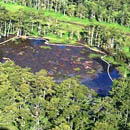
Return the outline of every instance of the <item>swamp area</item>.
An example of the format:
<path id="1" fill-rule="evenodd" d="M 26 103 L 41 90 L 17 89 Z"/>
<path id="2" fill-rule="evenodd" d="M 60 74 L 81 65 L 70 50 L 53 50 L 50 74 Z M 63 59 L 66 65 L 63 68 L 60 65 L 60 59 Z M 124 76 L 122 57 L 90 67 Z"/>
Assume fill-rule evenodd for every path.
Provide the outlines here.
<path id="1" fill-rule="evenodd" d="M 47 71 L 48 75 L 49 76 L 53 77 L 56 82 L 60 82 L 65 79 L 71 77 L 77 77 L 80 82 L 88 87 L 88 88 L 93 89 L 101 96 L 105 96 L 109 95 L 109 91 L 111 90 L 112 82 L 109 77 L 107 71 L 107 64 L 99 58 L 91 58 L 91 54 L 97 54 L 99 53 L 93 51 L 88 48 L 81 46 L 71 46 L 60 44 L 62 45 L 49 44 L 45 44 L 46 40 L 40 39 L 28 39 L 24 40 L 18 39 L 14 45 L 14 41 L 12 41 L 6 44 L 2 45 L 0 45 L 0 52 L 1 62 L 7 62 L 7 60 L 11 60 L 15 62 L 15 64 L 20 66 L 23 67 L 27 67 L 31 68 L 31 71 L 35 73 L 40 71 L 40 70 L 44 69 Z M 117 70 L 112 66 L 110 68 L 110 73 L 112 78 L 118 78 L 120 77 Z"/>

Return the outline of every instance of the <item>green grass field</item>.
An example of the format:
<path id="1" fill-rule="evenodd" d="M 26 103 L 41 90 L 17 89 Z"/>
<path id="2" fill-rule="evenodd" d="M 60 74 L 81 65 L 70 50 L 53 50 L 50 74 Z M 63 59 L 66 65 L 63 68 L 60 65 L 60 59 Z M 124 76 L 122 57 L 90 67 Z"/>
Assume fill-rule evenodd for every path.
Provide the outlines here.
<path id="1" fill-rule="evenodd" d="M 60 26 L 60 30 L 64 32 L 65 35 L 63 37 L 59 37 L 53 34 L 46 35 L 43 37 L 50 39 L 50 42 L 56 43 L 75 44 L 77 43 L 77 39 L 75 38 L 71 39 L 67 36 L 68 32 L 73 31 L 73 32 L 80 31 L 85 27 L 83 26 L 87 26 L 91 24 L 105 25 L 103 26 L 110 28 L 108 27 L 112 27 L 117 28 L 121 30 L 125 33 L 130 33 L 130 28 L 128 28 L 124 26 L 118 25 L 120 24 L 113 23 L 99 22 L 95 20 L 91 21 L 90 21 L 87 19 L 81 19 L 77 17 L 73 17 L 65 16 L 64 15 L 60 13 L 56 13 L 52 11 L 44 10 L 43 11 L 43 15 L 46 16 L 50 17 L 54 19 L 57 19 Z M 37 9 L 23 6 L 17 4 L 5 3 L 1 0 L 0 1 L 0 5 L 4 7 L 9 11 L 13 13 L 15 13 L 20 10 L 32 11 L 36 11 L 34 12 L 38 13 L 38 10 Z M 36 34 L 34 33 L 34 35 L 38 35 Z"/>
<path id="2" fill-rule="evenodd" d="M 65 16 L 64 15 L 60 13 L 56 13 L 52 11 L 50 11 L 44 10 L 43 15 L 47 16 L 51 16 L 52 18 L 56 18 L 56 19 L 61 21 L 62 22 L 69 22 L 71 24 L 75 24 L 73 23 L 78 24 L 82 26 L 85 26 L 93 23 L 94 24 L 98 24 L 103 25 L 107 27 L 114 27 L 120 29 L 125 32 L 130 32 L 130 28 L 128 28 L 124 26 L 122 26 L 116 23 L 111 23 L 101 22 L 95 21 L 97 20 L 90 21 L 87 19 L 81 19 L 77 17 L 73 17 Z M 0 0 L 0 5 L 3 6 L 8 10 L 14 12 L 16 12 L 20 9 L 24 9 L 28 11 L 34 10 L 32 11 L 38 11 L 34 8 L 31 8 L 23 6 L 17 4 L 5 3 L 4 2 Z"/>

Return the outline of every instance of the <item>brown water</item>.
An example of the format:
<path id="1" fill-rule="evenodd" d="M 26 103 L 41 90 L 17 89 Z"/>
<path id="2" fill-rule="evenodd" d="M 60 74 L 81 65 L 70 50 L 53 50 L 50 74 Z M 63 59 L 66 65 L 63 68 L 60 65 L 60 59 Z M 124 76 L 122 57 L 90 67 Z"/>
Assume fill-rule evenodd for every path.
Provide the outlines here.
<path id="1" fill-rule="evenodd" d="M 107 75 L 106 70 L 104 70 L 104 66 L 107 67 L 105 63 L 104 64 L 104 65 L 97 60 L 92 59 L 88 58 L 91 53 L 96 53 L 89 49 L 82 47 L 65 46 L 63 45 L 59 46 L 53 45 L 45 45 L 42 41 L 32 40 L 28 40 L 24 41 L 18 40 L 20 41 L 16 41 L 20 44 L 9 43 L 0 47 L 2 57 L 4 57 L 8 58 L 12 60 L 18 65 L 22 67 L 27 67 L 31 68 L 34 73 L 39 71 L 43 69 L 47 70 L 48 74 L 49 75 L 53 77 L 56 81 L 60 81 L 64 79 L 67 77 L 78 76 L 82 83 L 95 90 L 100 93 L 105 93 L 106 96 L 111 88 L 109 87 L 113 84 L 112 83 Z M 105 84 L 101 85 L 99 80 L 103 80 Z M 96 79 L 98 79 L 99 77 L 98 84 Z M 102 78 L 102 79 L 99 78 L 103 77 Z"/>

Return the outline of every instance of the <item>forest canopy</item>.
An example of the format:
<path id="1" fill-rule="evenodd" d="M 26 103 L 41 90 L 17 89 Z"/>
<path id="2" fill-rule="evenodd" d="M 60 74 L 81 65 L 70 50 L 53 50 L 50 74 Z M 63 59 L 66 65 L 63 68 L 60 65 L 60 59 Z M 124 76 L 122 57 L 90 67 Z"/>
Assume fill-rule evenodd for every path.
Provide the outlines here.
<path id="1" fill-rule="evenodd" d="M 115 82 L 111 93 L 111 97 L 106 97 L 103 99 L 96 94 L 93 90 L 89 90 L 88 88 L 84 86 L 79 84 L 79 82 L 74 79 L 68 79 L 59 84 L 57 84 L 53 81 L 51 77 L 46 76 L 46 71 L 42 70 L 35 75 L 31 73 L 29 69 L 23 69 L 15 65 L 12 61 L 4 64 L 0 63 L 0 71 L 1 69 L 0 76 L 0 126 L 9 128 L 11 130 L 34 130 L 38 129 L 47 130 L 90 130 L 88 129 L 97 130 L 101 129 L 108 130 L 129 130 L 130 126 L 129 120 L 130 102 L 129 98 L 130 96 L 130 89 L 129 85 L 130 83 L 130 79 L 123 79 Z"/>
<path id="2" fill-rule="evenodd" d="M 0 42 L 2 38 L 7 38 L 10 36 L 20 37 L 18 36 L 35 36 L 47 38 L 50 40 L 49 42 L 61 43 L 77 45 L 81 42 L 85 46 L 103 50 L 107 54 L 105 60 L 117 67 L 121 75 L 119 79 L 113 81 L 112 91 L 111 91 L 109 96 L 101 97 L 94 91 L 81 84 L 76 78 L 70 78 L 65 80 L 61 83 L 56 83 L 52 77 L 47 76 L 47 72 L 43 69 L 35 74 L 28 68 L 22 68 L 16 65 L 13 61 L 9 61 L 4 64 L 0 62 L 0 127 L 9 129 L 10 130 L 130 130 L 130 27 L 130 0 L 0 0 Z M 15 44 L 15 39 L 12 40 Z"/>
<path id="3" fill-rule="evenodd" d="M 128 27 L 130 26 L 130 4 L 129 0 L 53 0 L 55 1 L 49 0 L 11 0 L 2 0 L 5 2 L 17 3 L 25 6 L 32 7 L 39 9 L 44 8 L 42 9 L 53 10 L 56 12 L 60 12 L 64 14 L 72 17 L 72 16 L 76 16 L 82 18 L 95 19 L 100 22 L 103 21 L 111 23 L 111 22 L 115 22 L 119 24 L 124 25 Z"/>

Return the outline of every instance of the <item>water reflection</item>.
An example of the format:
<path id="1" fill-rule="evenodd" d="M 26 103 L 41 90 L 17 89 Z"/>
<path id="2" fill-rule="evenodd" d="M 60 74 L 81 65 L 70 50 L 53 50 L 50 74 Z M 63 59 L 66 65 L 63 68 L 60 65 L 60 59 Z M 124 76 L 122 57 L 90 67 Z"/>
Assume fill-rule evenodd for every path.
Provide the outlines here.
<path id="1" fill-rule="evenodd" d="M 89 86 L 87 87 L 93 89 L 97 91 L 99 95 L 104 96 L 110 95 L 109 94 L 110 89 L 111 91 L 112 82 L 109 77 L 107 72 L 101 72 L 103 73 L 98 73 L 98 74 L 97 78 L 92 79 L 88 78 L 90 79 L 86 79 L 82 81 L 81 81 L 84 85 Z M 116 79 L 120 77 L 120 76 L 117 70 L 115 69 L 113 69 L 110 73 L 110 74 L 112 78 L 112 79 Z"/>

